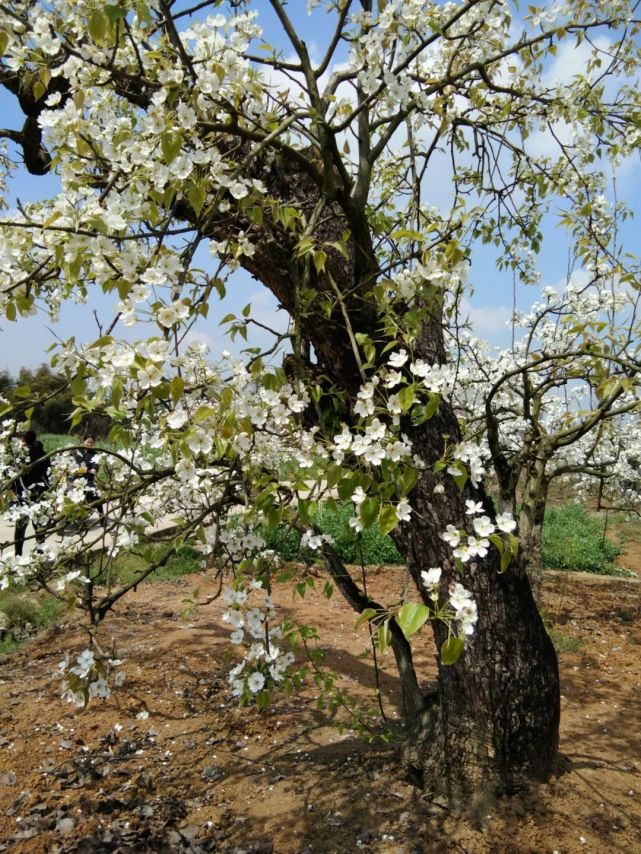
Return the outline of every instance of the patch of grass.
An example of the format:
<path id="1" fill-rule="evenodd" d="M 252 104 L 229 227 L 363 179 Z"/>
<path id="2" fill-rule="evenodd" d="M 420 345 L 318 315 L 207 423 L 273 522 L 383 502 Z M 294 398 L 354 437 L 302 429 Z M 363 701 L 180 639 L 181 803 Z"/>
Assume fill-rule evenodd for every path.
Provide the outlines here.
<path id="1" fill-rule="evenodd" d="M 349 503 L 340 503 L 336 511 L 331 511 L 326 506 L 320 509 L 314 520 L 322 532 L 331 536 L 333 540 L 333 546 L 342 561 L 353 564 L 360 563 L 362 550 L 363 563 L 367 565 L 375 564 L 402 564 L 403 560 L 390 537 L 383 534 L 377 524 L 361 533 L 361 546 L 356 534 L 349 525 L 349 520 L 354 514 L 353 504 Z M 300 549 L 300 535 L 290 528 L 282 527 L 275 530 L 261 532 L 266 542 L 267 548 L 273 549 L 285 560 L 293 560 L 312 563 L 318 560 L 318 556 L 313 551 Z"/>
<path id="2" fill-rule="evenodd" d="M 39 438 L 42 442 L 46 453 L 72 446 L 82 446 L 84 439 L 82 434 L 73 435 L 67 434 L 44 433 L 39 435 Z M 98 452 L 102 448 L 117 450 L 117 446 L 105 437 L 96 439 L 96 449 Z"/>
<path id="3" fill-rule="evenodd" d="M 610 515 L 609 524 L 615 525 L 622 535 L 624 542 L 627 541 L 641 542 L 641 518 L 635 514 L 622 514 Z"/>
<path id="4" fill-rule="evenodd" d="M 39 435 L 39 438 L 42 442 L 46 453 L 56 450 L 61 449 L 73 444 L 82 444 L 82 438 L 65 434 L 44 433 Z"/>
<path id="5" fill-rule="evenodd" d="M 150 576 L 146 581 L 171 580 L 202 571 L 203 554 L 189 546 L 182 546 L 167 562 Z M 151 561 L 158 559 L 162 553 L 162 546 L 156 546 L 150 556 L 143 556 L 134 552 L 127 552 L 119 554 L 112 562 L 109 573 L 110 584 L 127 584 L 135 581 L 136 577 L 148 567 Z M 103 584 L 107 582 L 107 569 L 95 579 L 97 584 Z"/>
<path id="6" fill-rule="evenodd" d="M 582 641 L 578 638 L 564 633 L 558 629 L 548 627 L 547 631 L 550 638 L 558 655 L 576 652 L 582 647 Z"/>
<path id="7" fill-rule="evenodd" d="M 544 567 L 577 571 L 584 571 L 608 575 L 623 575 L 626 573 L 614 565 L 614 560 L 621 552 L 621 547 L 607 537 L 603 538 L 603 521 L 588 514 L 583 505 L 571 504 L 564 507 L 549 509 L 546 513 L 542 537 L 542 561 Z"/>
<path id="8" fill-rule="evenodd" d="M 0 632 L 0 653 L 6 653 L 18 647 L 25 639 L 54 624 L 60 615 L 64 607 L 62 603 L 53 597 L 47 596 L 40 597 L 23 592 L 10 590 L 0 592 L 0 604 L 1 624 L 2 628 Z"/>

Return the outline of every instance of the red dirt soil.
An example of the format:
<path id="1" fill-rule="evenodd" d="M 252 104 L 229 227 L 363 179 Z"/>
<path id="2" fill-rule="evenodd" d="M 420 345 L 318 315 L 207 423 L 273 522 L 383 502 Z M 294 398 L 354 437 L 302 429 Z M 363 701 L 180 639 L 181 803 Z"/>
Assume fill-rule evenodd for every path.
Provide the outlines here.
<path id="1" fill-rule="evenodd" d="M 144 586 L 120 605 L 100 631 L 104 645 L 115 639 L 117 654 L 125 660 L 126 682 L 113 697 L 78 711 L 61 699 L 57 665 L 65 653 L 79 652 L 86 639 L 74 620 L 39 637 L 1 660 L 0 685 L 0 849 L 22 854 L 68 852 L 250 852 L 254 854 L 368 851 L 413 854 L 424 852 L 537 852 L 641 852 L 641 610 L 638 583 L 606 577 L 553 575 L 544 585 L 544 612 L 559 647 L 575 651 L 561 652 L 562 716 L 559 775 L 525 795 L 504 799 L 476 822 L 460 819 L 428 800 L 402 777 L 394 744 L 370 744 L 351 730 L 339 734 L 328 714 L 317 711 L 311 691 L 277 699 L 267 712 L 237 708 L 225 681 L 230 665 L 227 627 L 220 620 L 221 602 L 194 609 L 187 624 L 182 620 L 183 602 L 197 583 L 203 599 L 215 589 L 213 582 L 193 578 Z M 370 658 L 360 657 L 368 648 L 367 633 L 337 594 L 328 604 L 320 592 L 293 601 L 284 587 L 275 600 L 297 620 L 322 627 L 321 645 L 341 687 L 371 703 L 374 672 Z M 403 588 L 403 569 L 385 568 L 371 574 L 371 593 L 381 597 Z M 392 658 L 387 652 L 381 681 L 384 709 L 393 720 L 399 693 Z M 434 651 L 421 635 L 417 665 L 424 681 L 435 676 Z"/>

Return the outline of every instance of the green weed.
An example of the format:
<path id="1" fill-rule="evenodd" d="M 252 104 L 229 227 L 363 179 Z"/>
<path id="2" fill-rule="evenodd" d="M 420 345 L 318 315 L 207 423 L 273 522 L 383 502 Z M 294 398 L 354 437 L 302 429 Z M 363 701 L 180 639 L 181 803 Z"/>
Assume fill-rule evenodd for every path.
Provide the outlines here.
<path id="1" fill-rule="evenodd" d="M 42 442 L 46 453 L 56 450 L 60 450 L 69 447 L 74 447 L 81 446 L 84 438 L 82 434 L 75 435 L 67 434 L 45 433 L 39 435 L 39 438 Z M 112 442 L 106 438 L 97 438 L 95 449 L 98 453 L 102 447 L 111 450 L 117 450 L 117 446 Z"/>
<path id="2" fill-rule="evenodd" d="M 571 504 L 564 507 L 549 509 L 546 513 L 542 537 L 542 561 L 544 567 L 596 573 L 610 575 L 621 575 L 626 574 L 614 565 L 614 560 L 621 552 L 620 546 L 608 538 L 603 536 L 603 521 L 590 515 L 582 505 Z"/>
<path id="3" fill-rule="evenodd" d="M 314 518 L 315 523 L 323 533 L 332 536 L 334 549 L 343 562 L 353 564 L 361 562 L 361 548 L 363 563 L 367 565 L 386 564 L 402 564 L 403 560 L 390 537 L 383 534 L 377 524 L 363 531 L 359 538 L 349 524 L 349 520 L 354 514 L 353 505 L 349 503 L 339 503 L 335 512 L 323 506 Z M 265 530 L 261 532 L 268 548 L 272 549 L 285 560 L 294 560 L 312 563 L 318 560 L 317 554 L 309 550 L 300 550 L 300 534 L 291 528 L 281 527 L 275 530 Z"/>
<path id="4" fill-rule="evenodd" d="M 6 653 L 19 646 L 21 642 L 45 628 L 54 624 L 59 617 L 64 607 L 58 600 L 48 596 L 40 597 L 13 590 L 0 592 L 0 604 L 1 624 L 2 628 L 0 632 L 0 653 Z"/>
<path id="5" fill-rule="evenodd" d="M 564 633 L 558 629 L 548 627 L 547 632 L 553 644 L 558 655 L 577 652 L 581 648 L 582 644 L 580 639 Z"/>
<path id="6" fill-rule="evenodd" d="M 97 584 L 105 584 L 109 580 L 110 585 L 119 584 L 128 584 L 135 580 L 153 561 L 161 557 L 163 547 L 157 546 L 147 555 L 143 556 L 133 551 L 121 553 L 107 566 L 101 570 L 98 562 L 101 558 L 96 558 L 96 563 L 91 574 Z M 177 550 L 176 554 L 169 558 L 167 563 L 157 569 L 148 580 L 152 581 L 165 580 L 171 580 L 202 571 L 203 556 L 200 552 L 189 546 L 183 546 Z"/>

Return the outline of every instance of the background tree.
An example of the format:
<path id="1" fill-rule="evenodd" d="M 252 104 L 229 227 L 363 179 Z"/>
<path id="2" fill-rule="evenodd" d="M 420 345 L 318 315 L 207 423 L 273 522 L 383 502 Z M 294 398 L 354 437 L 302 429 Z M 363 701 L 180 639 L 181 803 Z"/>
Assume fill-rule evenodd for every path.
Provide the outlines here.
<path id="1" fill-rule="evenodd" d="M 542 528 L 550 485 L 557 479 L 591 482 L 593 495 L 604 491 L 597 483 L 631 481 L 628 459 L 637 439 L 632 416 L 639 411 L 640 332 L 637 317 L 638 291 L 614 286 L 596 276 L 587 282 L 571 283 L 562 294 L 546 287 L 543 300 L 527 314 L 513 318 L 519 337 L 509 349 L 493 350 L 483 341 L 463 337 L 459 341 L 460 370 L 455 399 L 464 418 L 466 436 L 486 445 L 497 486 L 499 506 L 515 515 L 530 581 L 539 588 L 541 581 L 541 546 Z"/>
<path id="2" fill-rule="evenodd" d="M 13 379 L 8 371 L 2 371 L 0 374 L 0 394 L 6 394 L 13 385 Z"/>
<path id="3" fill-rule="evenodd" d="M 25 390 L 18 393 L 14 390 L 14 401 L 23 403 L 25 407 L 25 415 L 29 414 L 29 419 L 40 432 L 64 433 L 68 431 L 73 410 L 72 398 L 67 379 L 64 375 L 56 374 L 49 365 L 43 363 L 36 369 L 20 368 L 15 385 L 17 389 Z"/>
<path id="4" fill-rule="evenodd" d="M 23 129 L 3 131 L 23 149 L 25 165 L 35 175 L 56 167 L 62 190 L 54 200 L 24 208 L 1 226 L 7 262 L 1 302 L 9 321 L 31 311 L 35 300 L 87 299 L 95 288 L 118 293 L 118 321 L 155 320 L 157 333 L 133 348 L 106 336 L 79 351 L 63 345 L 55 360 L 70 380 L 78 418 L 103 404 L 116 423 L 111 435 L 127 450 L 112 455 L 113 482 L 123 497 L 117 545 L 146 538 L 153 514 L 181 505 L 182 526 L 166 552 L 191 535 L 223 554 L 236 573 L 229 614 L 237 642 L 275 622 L 269 596 L 275 572 L 254 534 L 257 522 L 299 524 L 323 555 L 335 586 L 393 648 L 403 687 L 406 765 L 427 789 L 456 805 L 476 806 L 552 773 L 558 742 L 559 692 L 556 657 L 533 600 L 511 517 L 496 512 L 482 485 L 482 450 L 462 440 L 450 397 L 456 369 L 448 364 L 444 331 L 476 240 L 495 242 L 501 259 L 539 250 L 547 212 L 559 206 L 580 258 L 637 286 L 635 262 L 619 258 L 597 211 L 606 164 L 636 151 L 638 102 L 638 54 L 634 7 L 577 1 L 562 10 L 530 9 L 516 36 L 511 8 L 495 1 L 452 4 L 342 2 L 322 4 L 332 24 L 322 57 L 315 63 L 281 0 L 268 3 L 282 30 L 283 47 L 253 50 L 261 36 L 250 4 L 233 2 L 233 17 L 178 9 L 162 2 L 110 5 L 9 3 L 3 7 L 3 85 L 16 95 L 26 118 Z M 360 509 L 355 528 L 380 521 L 404 553 L 421 605 L 373 603 L 314 529 L 307 485 L 279 483 L 277 446 L 286 431 L 302 467 L 325 454 L 313 500 L 331 485 Z M 294 367 L 289 380 L 254 354 L 246 370 L 208 367 L 184 350 L 184 335 L 225 289 L 226 272 L 240 265 L 262 282 L 290 315 Z M 291 665 L 264 640 L 253 644 L 233 675 L 234 692 L 263 702 Z M 425 696 L 414 671 L 409 637 L 430 617 L 439 653 L 438 691 Z M 568 84 L 550 83 L 543 72 L 558 45 L 579 42 L 588 50 L 585 72 Z M 451 202 L 439 212 L 425 200 L 433 173 L 443 169 L 442 151 L 451 159 Z M 71 676 L 71 693 L 104 693 L 104 676 L 87 657 Z M 560 125 L 572 131 L 550 157 L 535 156 L 526 139 L 542 129 L 554 135 Z M 81 601 L 96 624 L 126 588 L 96 596 L 90 583 Z M 74 550 L 69 545 L 34 562 L 32 578 L 68 568 Z M 263 616 L 242 616 L 247 589 L 265 593 Z M 199 270 L 194 257 L 207 244 L 217 271 Z M 299 427 L 302 407 L 317 414 L 319 431 Z M 52 525 L 71 499 L 56 494 Z M 247 509 L 240 520 L 227 510 L 240 502 Z M 246 330 L 250 311 L 231 323 Z M 5 572 L 26 572 L 7 562 Z"/>
<path id="5" fill-rule="evenodd" d="M 62 434 L 69 432 L 73 414 L 75 409 L 72 392 L 68 379 L 64 374 L 53 371 L 49 365 L 43 363 L 36 369 L 21 367 L 15 380 L 7 371 L 0 375 L 0 388 L 7 398 L 13 402 L 15 415 L 23 422 L 29 423 L 40 432 Z M 104 435 L 108 432 L 110 425 L 108 416 L 104 413 L 86 413 L 77 428 L 78 432 L 90 430 L 100 436 Z"/>

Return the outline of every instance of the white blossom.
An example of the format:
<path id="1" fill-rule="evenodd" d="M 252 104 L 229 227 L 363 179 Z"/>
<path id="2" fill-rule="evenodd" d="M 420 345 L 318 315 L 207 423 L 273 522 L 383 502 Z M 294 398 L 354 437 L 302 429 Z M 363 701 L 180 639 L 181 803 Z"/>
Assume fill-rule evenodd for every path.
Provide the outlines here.
<path id="1" fill-rule="evenodd" d="M 506 513 L 497 514 L 496 519 L 496 524 L 499 530 L 508 533 L 513 532 L 516 528 L 516 522 L 510 513 L 504 512 Z"/>
<path id="2" fill-rule="evenodd" d="M 259 671 L 254 671 L 249 677 L 247 681 L 248 687 L 252 693 L 256 693 L 264 687 L 265 683 L 265 678 L 263 674 Z"/>
<path id="3" fill-rule="evenodd" d="M 442 538 L 454 549 L 459 543 L 461 539 L 460 533 L 456 527 L 450 524 L 447 524 L 446 531 L 442 534 Z"/>
<path id="4" fill-rule="evenodd" d="M 407 361 L 409 357 L 407 351 L 403 349 L 393 353 L 389 356 L 388 360 L 388 364 L 392 366 L 392 368 L 399 368 L 403 366 Z"/>

